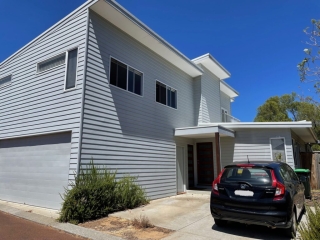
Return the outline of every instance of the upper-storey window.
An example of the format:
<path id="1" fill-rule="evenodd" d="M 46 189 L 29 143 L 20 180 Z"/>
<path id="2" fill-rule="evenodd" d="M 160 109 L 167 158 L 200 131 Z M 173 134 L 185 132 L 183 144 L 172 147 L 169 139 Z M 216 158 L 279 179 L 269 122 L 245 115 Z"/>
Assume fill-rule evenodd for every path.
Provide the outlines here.
<path id="1" fill-rule="evenodd" d="M 46 60 L 41 62 L 37 64 L 37 72 L 40 73 L 65 64 L 67 62 L 66 67 L 65 86 L 65 90 L 71 89 L 75 88 L 76 84 L 77 63 L 78 55 L 78 49 L 76 48 L 63 53 Z"/>
<path id="2" fill-rule="evenodd" d="M 142 94 L 143 78 L 143 74 L 137 70 L 113 58 L 111 58 L 110 75 L 110 84 L 131 92 L 141 96 Z"/>
<path id="3" fill-rule="evenodd" d="M 221 109 L 221 122 L 228 122 L 228 111 L 226 109 L 222 108 Z"/>
<path id="4" fill-rule="evenodd" d="M 156 101 L 160 103 L 176 109 L 177 107 L 177 91 L 174 89 L 158 81 L 156 81 Z"/>
<path id="5" fill-rule="evenodd" d="M 1 87 L 10 83 L 12 78 L 12 75 L 10 75 L 0 78 L 0 87 Z"/>

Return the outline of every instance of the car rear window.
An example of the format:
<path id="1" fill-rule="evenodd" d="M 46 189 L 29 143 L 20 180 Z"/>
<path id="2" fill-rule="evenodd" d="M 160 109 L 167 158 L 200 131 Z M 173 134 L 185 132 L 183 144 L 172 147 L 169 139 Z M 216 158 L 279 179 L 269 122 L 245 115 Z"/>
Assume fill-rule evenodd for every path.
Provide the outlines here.
<path id="1" fill-rule="evenodd" d="M 245 182 L 258 186 L 271 186 L 272 184 L 271 170 L 266 168 L 259 168 L 237 167 L 232 167 L 230 168 L 226 168 L 221 178 L 220 183 L 232 183 Z"/>

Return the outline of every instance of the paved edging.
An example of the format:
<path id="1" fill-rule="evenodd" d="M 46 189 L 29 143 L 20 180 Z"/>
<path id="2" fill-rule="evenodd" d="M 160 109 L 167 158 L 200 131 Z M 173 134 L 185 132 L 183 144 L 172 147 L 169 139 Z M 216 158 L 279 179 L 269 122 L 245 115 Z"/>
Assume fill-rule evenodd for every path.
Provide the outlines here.
<path id="1" fill-rule="evenodd" d="M 60 223 L 55 220 L 55 219 L 37 214 L 25 211 L 9 206 L 0 203 L 0 211 L 11 214 L 12 215 L 35 222 L 39 224 L 49 226 L 56 229 L 61 230 L 68 233 L 80 236 L 86 238 L 94 240 L 122 240 L 122 238 L 108 234 L 104 233 L 91 229 L 85 228 L 80 226 L 67 223 Z"/>

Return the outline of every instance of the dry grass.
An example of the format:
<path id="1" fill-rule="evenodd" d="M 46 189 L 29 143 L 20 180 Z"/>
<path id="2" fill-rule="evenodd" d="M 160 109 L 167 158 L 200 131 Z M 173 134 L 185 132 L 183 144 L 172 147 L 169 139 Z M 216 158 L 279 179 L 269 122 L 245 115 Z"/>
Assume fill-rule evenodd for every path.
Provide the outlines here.
<path id="1" fill-rule="evenodd" d="M 136 228 L 141 229 L 152 228 L 155 226 L 153 225 L 152 225 L 148 217 L 141 215 L 140 214 L 140 218 L 134 218 L 132 222 L 132 225 Z"/>

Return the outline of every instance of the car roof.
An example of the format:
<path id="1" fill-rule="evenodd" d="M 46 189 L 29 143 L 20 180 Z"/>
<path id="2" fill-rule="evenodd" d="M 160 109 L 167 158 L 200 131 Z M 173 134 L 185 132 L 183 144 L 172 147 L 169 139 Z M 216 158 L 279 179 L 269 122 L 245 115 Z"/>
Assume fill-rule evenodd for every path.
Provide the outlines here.
<path id="1" fill-rule="evenodd" d="M 257 167 L 263 167 L 276 168 L 282 165 L 287 163 L 272 161 L 249 161 L 251 162 L 246 161 L 242 161 L 240 162 L 235 162 L 224 167 L 227 168 L 234 167 L 238 167 L 240 165 L 246 165 L 248 164 L 253 165 Z"/>

